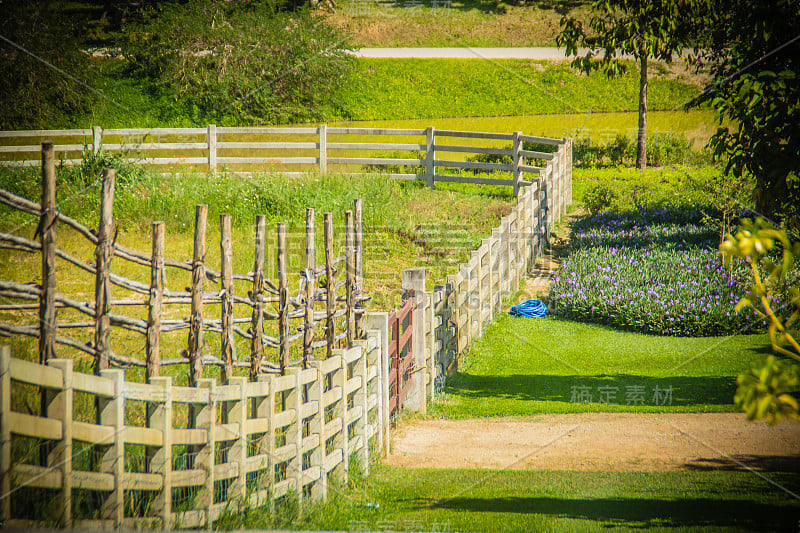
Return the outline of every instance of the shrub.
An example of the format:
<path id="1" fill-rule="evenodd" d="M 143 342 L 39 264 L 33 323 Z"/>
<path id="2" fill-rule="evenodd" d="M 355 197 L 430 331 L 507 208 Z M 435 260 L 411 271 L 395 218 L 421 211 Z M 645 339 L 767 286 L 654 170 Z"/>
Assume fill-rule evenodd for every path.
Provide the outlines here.
<path id="1" fill-rule="evenodd" d="M 178 116 L 185 115 L 195 122 L 213 120 L 220 124 L 237 123 L 276 123 L 299 122 L 322 119 L 325 111 L 337 107 L 337 91 L 345 84 L 355 67 L 355 58 L 347 53 L 347 40 L 324 17 L 314 16 L 304 10 L 288 13 L 275 11 L 275 7 L 266 3 L 199 1 L 188 3 L 166 3 L 146 14 L 144 21 L 126 34 L 123 50 L 133 75 L 143 77 L 163 102 L 172 102 L 173 109 L 166 111 Z"/>
<path id="2" fill-rule="evenodd" d="M 573 143 L 573 165 L 584 168 L 589 167 L 617 166 L 622 165 L 631 166 L 635 165 L 636 151 L 636 141 L 627 136 L 618 134 L 613 140 L 604 144 L 593 141 L 590 137 L 583 135 L 575 136 Z M 647 165 L 652 166 L 661 166 L 677 164 L 688 164 L 707 163 L 711 161 L 710 155 L 705 152 L 698 153 L 692 150 L 691 143 L 682 136 L 667 131 L 667 133 L 656 133 L 648 137 L 646 151 Z"/>
<path id="3" fill-rule="evenodd" d="M 618 199 L 618 195 L 617 191 L 604 184 L 598 184 L 586 190 L 583 197 L 584 206 L 592 213 L 597 213 L 609 210 L 615 204 Z"/>

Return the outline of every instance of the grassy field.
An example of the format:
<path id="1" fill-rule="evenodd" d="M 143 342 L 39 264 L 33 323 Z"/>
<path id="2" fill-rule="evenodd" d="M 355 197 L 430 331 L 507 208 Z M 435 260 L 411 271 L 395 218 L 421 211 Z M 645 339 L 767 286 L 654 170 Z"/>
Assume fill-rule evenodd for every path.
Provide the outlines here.
<path id="1" fill-rule="evenodd" d="M 418 60 L 396 59 L 360 59 L 354 79 L 339 92 L 336 105 L 322 111 L 326 121 L 349 121 L 511 116 L 564 113 L 576 114 L 636 111 L 639 78 L 632 67 L 620 78 L 610 79 L 597 72 L 587 76 L 571 69 L 567 63 L 555 64 L 523 60 L 439 59 Z M 96 87 L 114 103 L 102 99 L 87 116 L 64 116 L 54 121 L 51 127 L 88 126 L 101 124 L 105 127 L 153 127 L 204 125 L 212 121 L 199 111 L 192 117 L 180 115 L 172 101 L 163 101 L 154 96 L 143 81 L 126 75 L 122 62 L 114 59 L 94 59 L 93 63 L 97 73 Z M 680 110 L 683 104 L 699 93 L 697 81 L 684 73 L 677 72 L 653 62 L 648 98 L 649 111 Z M 218 125 L 229 125 L 224 120 Z"/>
<path id="2" fill-rule="evenodd" d="M 448 380 L 446 387 L 433 404 L 433 413 L 450 418 L 509 416 L 524 416 L 543 413 L 609 412 L 697 412 L 732 411 L 736 376 L 769 351 L 769 342 L 765 335 L 700 338 L 663 337 L 622 332 L 602 327 L 552 318 L 528 319 L 503 316 L 487 328 L 483 337 L 475 342 L 461 364 L 458 373 Z M 656 400 L 656 389 L 662 392 Z M 667 400 L 664 391 L 671 391 Z"/>
<path id="3" fill-rule="evenodd" d="M 329 18 L 334 24 L 347 30 L 353 35 L 354 45 L 360 47 L 461 47 L 465 46 L 492 47 L 556 46 L 555 38 L 559 31 L 561 17 L 566 14 L 586 21 L 590 12 L 586 1 L 546 0 L 522 3 L 487 0 L 435 0 L 401 1 L 348 0 L 339 4 L 338 9 Z"/>
<path id="4" fill-rule="evenodd" d="M 796 526 L 800 505 L 796 500 L 765 480 L 748 472 L 728 471 L 680 472 L 604 472 L 449 470 L 407 469 L 379 466 L 373 468 L 369 478 L 351 487 L 331 494 L 327 503 L 310 509 L 302 520 L 291 525 L 298 529 L 318 529 L 356 531 L 482 531 L 518 533 L 523 531 L 574 532 L 602 530 L 692 532 L 725 531 L 792 531 Z M 265 511 L 256 509 L 219 525 L 223 527 L 269 528 L 274 525 Z M 768 478 L 794 492 L 800 491 L 800 481 L 794 473 L 769 473 Z"/>

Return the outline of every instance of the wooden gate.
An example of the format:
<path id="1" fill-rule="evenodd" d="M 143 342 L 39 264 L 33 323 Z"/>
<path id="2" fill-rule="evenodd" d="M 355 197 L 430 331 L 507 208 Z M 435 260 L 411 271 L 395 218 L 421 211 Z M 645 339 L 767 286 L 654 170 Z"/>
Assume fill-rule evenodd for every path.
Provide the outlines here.
<path id="1" fill-rule="evenodd" d="M 411 381 L 410 376 L 412 369 L 414 356 L 412 347 L 413 313 L 415 302 L 412 294 L 401 309 L 392 313 L 389 318 L 389 326 L 391 333 L 391 340 L 389 344 L 390 373 L 389 378 L 389 403 L 390 415 L 393 419 L 401 408 L 410 388 Z"/>

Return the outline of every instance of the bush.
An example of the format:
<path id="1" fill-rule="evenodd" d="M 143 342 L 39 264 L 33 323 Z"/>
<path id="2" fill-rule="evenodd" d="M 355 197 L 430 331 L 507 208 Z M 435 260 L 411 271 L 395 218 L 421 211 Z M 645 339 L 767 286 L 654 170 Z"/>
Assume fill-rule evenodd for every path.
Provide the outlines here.
<path id="1" fill-rule="evenodd" d="M 615 205 L 618 199 L 618 195 L 617 191 L 604 184 L 599 184 L 586 190 L 583 197 L 584 206 L 592 213 L 597 213 L 609 210 L 611 207 Z"/>
<path id="2" fill-rule="evenodd" d="M 606 144 L 596 143 L 589 136 L 579 135 L 573 140 L 573 165 L 584 168 L 591 167 L 618 166 L 620 165 L 634 166 L 636 157 L 636 144 L 635 140 L 623 135 L 618 135 Z M 711 162 L 711 156 L 704 152 L 697 153 L 692 150 L 691 143 L 682 136 L 669 132 L 654 134 L 648 137 L 646 151 L 647 165 L 652 166 L 663 166 L 677 164 L 692 164 L 707 163 Z"/>
<path id="3" fill-rule="evenodd" d="M 326 110 L 337 108 L 337 92 L 348 80 L 355 67 L 355 58 L 346 52 L 348 45 L 342 34 L 322 17 L 310 15 L 307 11 L 277 13 L 274 6 L 258 3 L 200 0 L 187 4 L 161 4 L 159 11 L 153 10 L 146 14 L 143 22 L 127 33 L 122 47 L 132 75 L 144 78 L 161 101 L 172 106 L 166 113 L 189 118 L 196 122 L 214 121 L 220 124 L 245 123 L 281 123 L 309 121 L 323 119 Z"/>

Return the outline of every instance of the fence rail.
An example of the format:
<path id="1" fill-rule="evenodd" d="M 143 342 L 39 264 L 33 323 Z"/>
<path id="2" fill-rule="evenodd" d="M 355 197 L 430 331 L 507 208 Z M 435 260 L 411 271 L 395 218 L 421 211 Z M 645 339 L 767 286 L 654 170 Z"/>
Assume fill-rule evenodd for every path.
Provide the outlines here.
<path id="1" fill-rule="evenodd" d="M 342 172 L 357 166 L 364 168 L 385 168 L 398 179 L 424 181 L 434 188 L 436 181 L 508 185 L 517 193 L 519 187 L 529 183 L 522 175 L 541 174 L 545 167 L 535 163 L 548 161 L 555 156 L 543 148 L 564 146 L 567 140 L 525 135 L 521 132 L 505 133 L 441 130 L 431 127 L 423 129 L 404 129 L 337 127 L 321 124 L 314 127 L 219 127 L 212 125 L 201 128 L 105 129 L 97 125 L 90 129 L 17 131 L 0 132 L 0 164 L 14 166 L 38 165 L 38 160 L 26 159 L 26 155 L 38 151 L 38 146 L 29 140 L 49 138 L 58 139 L 54 147 L 64 165 L 80 164 L 83 150 L 96 154 L 102 151 L 117 153 L 130 160 L 156 166 L 179 165 L 213 172 L 222 169 L 234 172 L 250 173 L 256 170 L 275 170 L 294 176 L 314 168 L 325 174 L 331 166 Z M 511 157 L 511 162 L 473 162 L 441 158 L 443 153 L 504 156 Z M 509 178 L 475 177 L 437 173 L 437 169 L 481 171 L 510 174 Z M 511 148 L 498 148 L 495 144 L 504 141 L 511 142 Z M 404 172 L 395 168 L 422 169 L 419 173 Z M 538 149 L 525 149 L 524 143 L 534 143 Z"/>
<path id="2" fill-rule="evenodd" d="M 0 519 L 5 527 L 52 525 L 115 529 L 146 525 L 161 528 L 209 526 L 225 513 L 272 503 L 291 492 L 302 509 L 303 499 L 325 499 L 329 472 L 346 481 L 352 453 L 368 468 L 370 439 L 381 433 L 381 416 L 371 414 L 379 405 L 379 337 L 372 333 L 349 349 L 336 351 L 328 360 L 312 362 L 308 368 L 290 368 L 285 376 L 263 375 L 255 383 L 236 376 L 225 386 L 212 379 L 201 379 L 196 387 L 177 387 L 169 377 L 153 377 L 150 384 L 125 382 L 121 370 L 102 370 L 100 377 L 74 372 L 72 359 L 51 359 L 46 366 L 12 358 L 9 346 L 0 346 Z M 12 392 L 25 385 L 41 388 L 45 402 L 41 413 L 26 413 Z M 76 420 L 80 410 L 96 404 L 96 422 Z M 96 517 L 87 521 L 80 508 L 88 499 L 96 505 Z M 176 414 L 189 412 L 188 423 L 174 428 Z M 147 405 L 132 422 L 130 412 L 143 402 Z"/>

